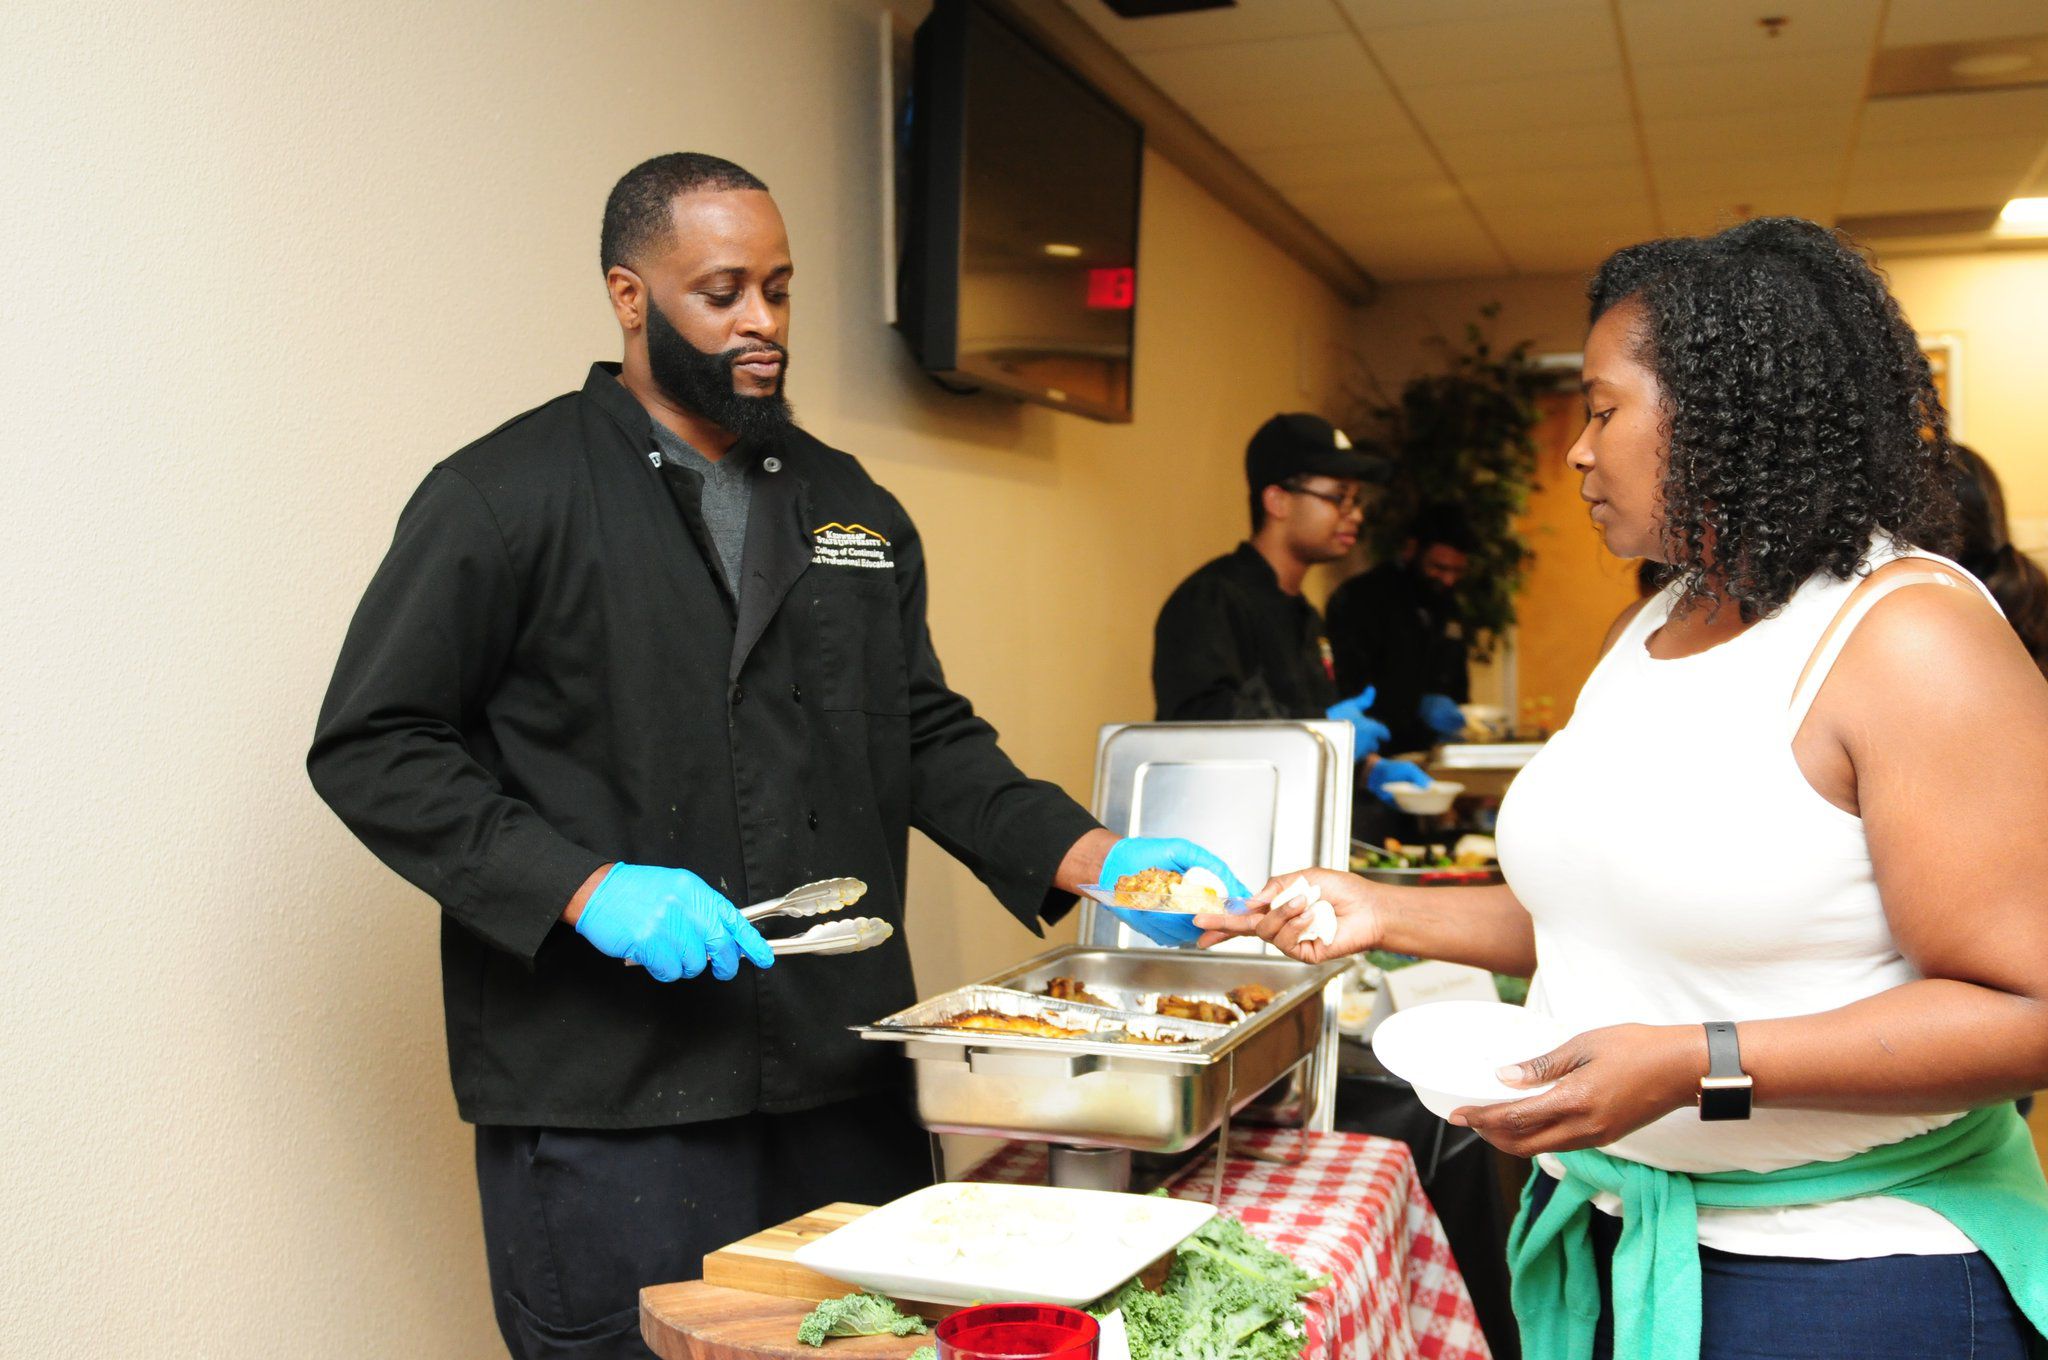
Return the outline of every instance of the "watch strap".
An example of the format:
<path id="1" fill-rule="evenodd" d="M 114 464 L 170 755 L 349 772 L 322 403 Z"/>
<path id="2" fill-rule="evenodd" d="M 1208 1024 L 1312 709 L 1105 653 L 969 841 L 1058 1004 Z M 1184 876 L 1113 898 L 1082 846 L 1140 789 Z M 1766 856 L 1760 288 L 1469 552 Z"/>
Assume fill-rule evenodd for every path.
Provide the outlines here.
<path id="1" fill-rule="evenodd" d="M 1747 1120 L 1752 1112 L 1752 1079 L 1743 1071 L 1736 1026 L 1733 1022 L 1718 1021 L 1704 1023 L 1708 1049 L 1709 1073 L 1700 1081 L 1699 1100 L 1699 1117 L 1704 1121 Z"/>

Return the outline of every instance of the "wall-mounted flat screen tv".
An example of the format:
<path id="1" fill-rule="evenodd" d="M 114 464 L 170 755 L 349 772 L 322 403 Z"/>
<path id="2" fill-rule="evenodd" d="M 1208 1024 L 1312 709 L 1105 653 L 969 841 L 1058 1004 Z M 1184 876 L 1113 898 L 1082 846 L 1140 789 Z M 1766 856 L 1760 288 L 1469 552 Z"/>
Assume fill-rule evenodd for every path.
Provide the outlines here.
<path id="1" fill-rule="evenodd" d="M 911 168 L 905 248 L 899 280 L 899 321 L 923 366 L 941 379 L 1110 421 L 1131 420 L 1138 221 L 1143 149 L 1142 126 L 976 0 L 939 0 L 916 36 L 914 79 L 907 118 Z"/>

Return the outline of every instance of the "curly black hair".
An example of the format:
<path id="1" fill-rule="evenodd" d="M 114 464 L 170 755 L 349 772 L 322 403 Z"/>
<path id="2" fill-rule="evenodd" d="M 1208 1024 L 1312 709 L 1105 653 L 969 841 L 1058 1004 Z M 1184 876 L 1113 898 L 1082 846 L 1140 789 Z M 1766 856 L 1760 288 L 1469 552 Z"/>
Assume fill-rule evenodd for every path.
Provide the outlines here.
<path id="1" fill-rule="evenodd" d="M 1656 240 L 1621 249 L 1601 264 L 1588 289 L 1593 322 L 1624 303 L 1641 307 L 1633 346 L 1662 389 L 1669 452 L 1662 483 L 1664 554 L 1681 586 L 1679 607 L 1731 598 L 1750 621 L 1776 614 L 1805 580 L 1823 572 L 1844 580 L 1862 571 L 1874 535 L 1883 534 L 1935 552 L 1953 552 L 1956 530 L 1952 445 L 1927 361 L 1883 278 L 1846 236 L 1798 218 L 1761 218 L 1706 237 Z"/>

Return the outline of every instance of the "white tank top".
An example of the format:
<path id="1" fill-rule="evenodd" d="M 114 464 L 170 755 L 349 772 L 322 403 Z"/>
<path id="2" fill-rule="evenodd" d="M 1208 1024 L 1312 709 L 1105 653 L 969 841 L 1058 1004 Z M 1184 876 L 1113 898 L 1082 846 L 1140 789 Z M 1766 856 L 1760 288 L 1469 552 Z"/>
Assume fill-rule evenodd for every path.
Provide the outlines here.
<path id="1" fill-rule="evenodd" d="M 1667 619 L 1675 596 L 1669 589 L 1642 608 L 1589 676 L 1570 721 L 1513 782 L 1500 810 L 1497 843 L 1505 878 L 1533 917 L 1538 967 L 1527 1002 L 1576 1033 L 1620 1023 L 1677 1024 L 1796 1016 L 1841 1007 L 1921 976 L 1900 953 L 1886 922 L 1861 819 L 1830 804 L 1811 787 L 1794 758 L 1791 741 L 1843 643 L 1888 583 L 1862 591 L 1820 653 L 1816 649 L 1860 581 L 1819 576 L 1803 585 L 1781 613 L 1698 655 L 1666 660 L 1650 656 L 1644 643 Z M 1607 1146 L 1612 1155 L 1673 1171 L 1769 1170 L 1841 1159 L 1936 1128 L 1961 1115 L 1850 1114 L 1759 1107 L 1750 1121 L 1702 1123 L 1688 1105 Z M 1973 1251 L 1973 1243 L 1934 1211 L 1895 1198 L 1871 1198 L 1776 1209 L 1701 1209 L 1701 1244 L 1745 1254 L 1837 1259 Z M 1880 540 L 1867 559 L 1872 570 L 1902 556 L 1952 562 Z M 1900 573 L 1890 586 L 1952 579 L 1933 571 Z M 1607 1195 L 1595 1203 L 1613 1213 L 1619 1202 Z"/>

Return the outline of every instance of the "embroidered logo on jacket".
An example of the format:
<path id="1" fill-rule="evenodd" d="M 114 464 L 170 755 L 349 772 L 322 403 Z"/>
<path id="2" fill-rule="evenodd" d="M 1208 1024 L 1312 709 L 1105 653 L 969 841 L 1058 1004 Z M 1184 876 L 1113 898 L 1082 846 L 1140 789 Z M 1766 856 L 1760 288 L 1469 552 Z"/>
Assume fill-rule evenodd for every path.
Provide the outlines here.
<path id="1" fill-rule="evenodd" d="M 858 523 L 846 524 L 834 521 L 814 529 L 813 565 L 874 569 L 892 568 L 894 564 L 889 541 L 886 537 Z"/>

